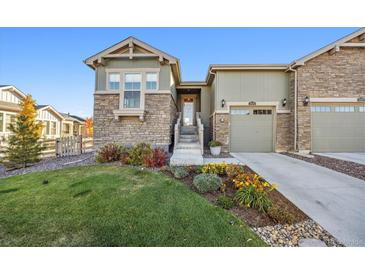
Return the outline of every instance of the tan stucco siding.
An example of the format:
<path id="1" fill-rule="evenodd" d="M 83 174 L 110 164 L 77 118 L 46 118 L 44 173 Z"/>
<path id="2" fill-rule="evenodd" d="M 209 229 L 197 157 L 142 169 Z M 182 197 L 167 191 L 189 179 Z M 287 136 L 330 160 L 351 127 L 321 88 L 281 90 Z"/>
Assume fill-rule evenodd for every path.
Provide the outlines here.
<path id="1" fill-rule="evenodd" d="M 241 71 L 237 72 L 233 71 L 218 71 L 216 77 L 217 84 L 215 93 L 216 95 L 215 102 L 216 110 L 222 109 L 221 104 L 222 98 L 227 102 L 246 102 L 250 101 L 263 102 L 278 102 L 285 98 L 288 98 L 289 93 L 288 74 L 283 71 Z"/>

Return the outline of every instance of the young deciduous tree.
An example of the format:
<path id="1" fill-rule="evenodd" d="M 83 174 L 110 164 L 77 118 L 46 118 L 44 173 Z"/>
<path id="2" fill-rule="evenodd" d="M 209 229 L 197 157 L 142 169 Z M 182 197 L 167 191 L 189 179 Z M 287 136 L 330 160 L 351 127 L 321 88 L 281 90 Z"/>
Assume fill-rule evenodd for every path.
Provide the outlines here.
<path id="1" fill-rule="evenodd" d="M 93 136 L 93 120 L 90 116 L 90 118 L 86 118 L 85 121 L 86 134 L 89 136 Z"/>
<path id="2" fill-rule="evenodd" d="M 43 146 L 39 143 L 43 126 L 42 123 L 36 120 L 37 113 L 35 103 L 31 95 L 29 95 L 21 101 L 21 112 L 17 116 L 14 124 L 10 124 L 9 129 L 12 134 L 9 137 L 8 142 L 8 146 L 5 151 L 5 156 L 3 162 L 8 168 L 15 168 L 26 167 L 29 163 L 39 162 L 42 149 L 43 151 Z"/>

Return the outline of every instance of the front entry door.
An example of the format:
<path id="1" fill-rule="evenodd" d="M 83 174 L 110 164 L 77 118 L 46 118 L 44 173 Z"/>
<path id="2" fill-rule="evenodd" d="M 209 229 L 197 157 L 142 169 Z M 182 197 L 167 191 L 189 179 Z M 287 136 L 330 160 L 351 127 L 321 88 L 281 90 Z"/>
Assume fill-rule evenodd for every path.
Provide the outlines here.
<path id="1" fill-rule="evenodd" d="M 186 126 L 194 125 L 195 111 L 195 98 L 192 96 L 184 96 L 182 101 L 183 117 L 183 125 Z"/>

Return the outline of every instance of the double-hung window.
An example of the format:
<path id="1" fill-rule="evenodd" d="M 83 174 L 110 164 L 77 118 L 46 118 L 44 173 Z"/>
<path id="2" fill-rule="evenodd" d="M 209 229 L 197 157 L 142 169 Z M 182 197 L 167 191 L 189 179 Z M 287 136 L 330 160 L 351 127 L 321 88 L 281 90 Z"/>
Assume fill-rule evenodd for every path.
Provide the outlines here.
<path id="1" fill-rule="evenodd" d="M 0 113 L 0 132 L 3 132 L 4 118 L 4 113 Z"/>
<path id="2" fill-rule="evenodd" d="M 109 90 L 119 90 L 120 88 L 120 74 L 118 73 L 109 73 L 108 76 L 108 86 Z"/>
<path id="3" fill-rule="evenodd" d="M 140 73 L 127 73 L 125 74 L 124 89 L 124 94 L 123 107 L 126 108 L 140 108 L 141 98 L 141 86 L 142 78 Z"/>
<path id="4" fill-rule="evenodd" d="M 51 135 L 56 135 L 56 130 L 57 126 L 55 121 L 54 123 L 52 120 L 51 125 Z"/>
<path id="5" fill-rule="evenodd" d="M 10 124 L 13 124 L 13 126 L 16 122 L 16 115 L 12 114 L 8 114 L 7 113 L 5 122 L 6 124 L 6 131 L 10 132 L 9 131 L 11 130 L 9 130 Z"/>
<path id="6" fill-rule="evenodd" d="M 146 90 L 157 90 L 157 80 L 158 74 L 156 73 L 146 73 Z"/>

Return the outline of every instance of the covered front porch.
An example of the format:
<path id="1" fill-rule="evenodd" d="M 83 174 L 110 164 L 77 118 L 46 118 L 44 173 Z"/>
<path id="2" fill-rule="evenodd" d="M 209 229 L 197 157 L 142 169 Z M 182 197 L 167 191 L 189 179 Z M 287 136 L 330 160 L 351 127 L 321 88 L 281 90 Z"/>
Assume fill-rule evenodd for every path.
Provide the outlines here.
<path id="1" fill-rule="evenodd" d="M 177 89 L 177 95 L 178 117 L 177 121 L 174 127 L 174 152 L 170 162 L 171 165 L 199 165 L 203 164 L 204 142 L 204 127 L 202 123 L 200 115 L 201 107 L 201 89 L 197 88 L 186 88 L 182 89 Z"/>

